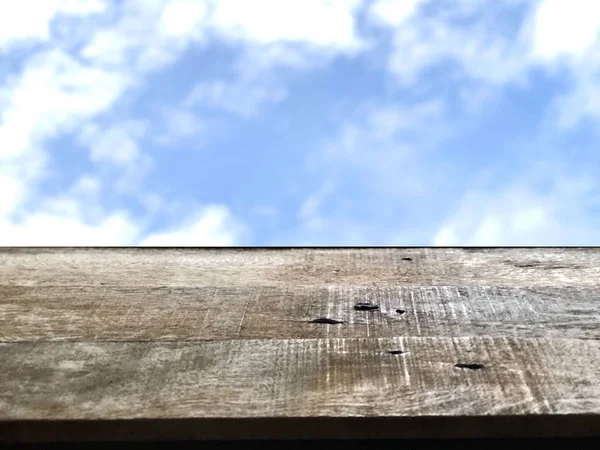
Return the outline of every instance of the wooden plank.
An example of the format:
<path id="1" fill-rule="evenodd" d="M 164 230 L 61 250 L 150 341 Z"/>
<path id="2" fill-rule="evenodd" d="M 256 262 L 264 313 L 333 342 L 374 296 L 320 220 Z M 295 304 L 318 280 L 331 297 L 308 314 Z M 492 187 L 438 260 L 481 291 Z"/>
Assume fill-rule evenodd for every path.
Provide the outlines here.
<path id="1" fill-rule="evenodd" d="M 223 287 L 280 286 L 368 285 L 419 286 L 428 285 L 537 287 L 544 286 L 561 286 L 598 287 L 600 283 L 600 252 L 593 248 L 510 248 L 476 249 L 442 248 L 307 249 L 303 248 L 279 249 L 212 249 L 200 250 L 191 248 L 171 249 L 131 248 L 0 248 L 0 285 L 5 286 L 164 286 Z"/>
<path id="2" fill-rule="evenodd" d="M 471 249 L 449 248 L 303 249 L 0 248 L 0 442 L 80 439 L 299 438 L 556 436 L 600 435 L 600 248 L 515 248 Z M 357 302 L 378 306 L 374 309 L 355 310 Z M 311 323 L 324 317 L 341 323 Z"/>
<path id="3" fill-rule="evenodd" d="M 600 363 L 600 341 L 573 339 L 400 337 L 388 338 L 261 340 L 223 341 L 188 343 L 175 342 L 79 343 L 49 342 L 0 344 L 0 440 L 48 438 L 49 423 L 57 424 L 53 438 L 64 438 L 71 421 L 125 421 L 116 428 L 129 438 L 181 438 L 172 421 L 180 420 L 196 438 L 214 438 L 214 425 L 224 437 L 245 438 L 268 432 L 263 420 L 271 427 L 279 424 L 296 437 L 344 437 L 337 435 L 353 425 L 352 437 L 373 437 L 376 431 L 388 437 L 472 437 L 509 435 L 518 432 L 528 436 L 600 434 L 600 398 L 597 380 Z M 132 419 L 153 421 L 151 427 L 123 425 Z M 552 416 L 563 418 L 560 429 L 547 429 Z M 291 419 L 304 419 L 304 429 L 290 426 Z M 457 368 L 455 364 L 481 364 L 483 368 Z M 259 424 L 256 433 L 251 432 L 251 418 Z M 339 420 L 327 430 L 327 418 Z M 29 436 L 17 435 L 27 428 Z"/>
<path id="4" fill-rule="evenodd" d="M 0 291 L 0 342 L 42 341 L 185 341 L 227 339 L 268 339 L 418 336 L 487 336 L 552 337 L 600 339 L 600 290 L 590 288 L 558 287 L 520 288 L 485 286 L 373 286 L 331 285 L 322 287 L 306 286 L 196 287 L 90 286 L 3 286 Z M 373 311 L 357 311 L 353 307 L 356 303 L 367 301 L 379 307 Z M 338 325 L 316 324 L 310 321 L 320 317 L 327 317 L 343 321 Z"/>

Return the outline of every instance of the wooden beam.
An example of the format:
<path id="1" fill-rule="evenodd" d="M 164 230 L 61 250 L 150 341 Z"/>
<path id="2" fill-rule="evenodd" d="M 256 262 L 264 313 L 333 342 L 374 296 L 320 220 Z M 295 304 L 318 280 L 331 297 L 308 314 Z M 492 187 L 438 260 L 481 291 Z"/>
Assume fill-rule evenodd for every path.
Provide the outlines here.
<path id="1" fill-rule="evenodd" d="M 242 420 L 272 418 L 274 427 L 290 418 L 312 418 L 315 423 L 323 417 L 353 418 L 362 417 L 386 419 L 380 423 L 397 427 L 392 434 L 399 437 L 414 437 L 415 431 L 405 426 L 419 422 L 418 418 L 459 417 L 464 428 L 452 432 L 430 420 L 427 433 L 436 436 L 447 432 L 451 436 L 480 437 L 493 427 L 495 436 L 519 431 L 533 420 L 556 415 L 580 415 L 585 423 L 587 415 L 600 413 L 597 377 L 600 364 L 600 342 L 596 340 L 463 337 L 465 338 L 398 337 L 394 338 L 339 339 L 247 340 L 188 343 L 164 342 L 38 343 L 0 344 L 0 353 L 3 369 L 0 373 L 0 417 L 6 421 L 25 421 L 34 429 L 38 421 L 161 419 L 199 419 L 199 426 L 206 419 Z M 538 429 L 525 430 L 528 435 L 546 435 L 549 431 L 540 419 Z M 483 429 L 469 427 L 469 419 L 475 424 L 484 416 L 488 425 Z M 200 427 L 198 437 L 215 438 L 211 431 Z M 564 436 L 582 431 L 576 427 L 559 430 Z M 511 417 L 510 428 L 502 429 L 506 415 Z M 496 424 L 490 417 L 501 417 Z"/>
<path id="2" fill-rule="evenodd" d="M 0 248 L 0 442 L 44 442 L 50 440 L 345 438 L 517 437 L 600 436 L 600 249 L 561 248 L 473 249 L 446 248 L 364 249 L 190 249 L 94 248 Z"/>
<path id="3" fill-rule="evenodd" d="M 337 284 L 326 286 L 178 287 L 104 286 L 3 286 L 0 295 L 0 342 L 45 341 L 185 341 L 227 339 L 268 339 L 418 336 L 486 336 L 561 337 L 589 339 L 600 339 L 600 290 L 591 288 L 561 287 L 520 288 L 485 286 L 358 286 Z M 369 301 L 378 309 L 363 311 L 354 309 L 355 303 Z M 343 323 L 333 325 L 313 323 L 317 318 L 329 318 Z"/>

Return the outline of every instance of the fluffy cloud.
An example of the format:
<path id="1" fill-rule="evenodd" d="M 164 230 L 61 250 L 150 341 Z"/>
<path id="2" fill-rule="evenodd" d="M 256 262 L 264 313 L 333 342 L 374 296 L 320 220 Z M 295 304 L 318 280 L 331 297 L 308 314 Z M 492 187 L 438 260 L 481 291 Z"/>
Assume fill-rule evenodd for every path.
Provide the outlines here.
<path id="1" fill-rule="evenodd" d="M 230 246 L 239 244 L 240 239 L 245 232 L 244 226 L 236 219 L 232 215 L 226 206 L 219 205 L 208 205 L 188 218 L 183 225 L 161 232 L 151 234 L 140 241 L 139 245 L 144 246 Z"/>
<path id="2" fill-rule="evenodd" d="M 423 81 L 419 77 L 428 69 L 446 64 L 453 64 L 459 70 L 451 76 L 461 76 L 476 81 L 494 84 L 510 82 L 522 76 L 529 57 L 529 43 L 527 39 L 527 30 L 523 29 L 515 34 L 503 23 L 498 19 L 508 8 L 522 9 L 522 1 L 504 0 L 491 3 L 466 0 L 445 4 L 428 0 L 403 2 L 399 0 L 378 0 L 371 5 L 369 16 L 374 24 L 390 28 L 393 33 L 393 51 L 390 57 L 389 67 L 401 83 L 408 85 Z M 419 6 L 431 6 L 427 10 Z"/>
<path id="3" fill-rule="evenodd" d="M 106 211 L 99 205 L 98 198 L 102 188 L 100 179 L 85 173 L 75 182 L 67 192 L 44 199 L 36 204 L 34 208 L 16 207 L 11 211 L 0 211 L 0 246 L 34 246 L 131 245 L 141 231 L 140 226 L 127 212 L 122 210 Z"/>
<path id="4" fill-rule="evenodd" d="M 337 133 L 310 159 L 305 198 L 298 211 L 299 228 L 288 235 L 293 245 L 302 242 L 340 244 L 407 243 L 397 236 L 420 243 L 427 230 L 413 230 L 407 223 L 414 218 L 422 220 L 439 207 L 452 171 L 443 150 L 455 112 L 455 92 L 472 115 L 456 119 L 476 122 L 475 112 L 482 111 L 488 100 L 504 93 L 503 88 L 528 81 L 539 69 L 560 80 L 564 89 L 553 106 L 551 119 L 563 129 L 571 129 L 589 117 L 600 122 L 600 12 L 595 2 L 583 0 L 498 0 L 458 0 L 450 2 L 427 0 L 260 0 L 249 2 L 233 0 L 130 0 L 123 2 L 69 0 L 25 1 L 0 9 L 0 51 L 17 50 L 20 63 L 8 66 L 0 91 L 0 232 L 7 242 L 115 245 L 141 242 L 145 245 L 230 245 L 241 241 L 246 229 L 224 204 L 192 210 L 182 225 L 147 235 L 145 221 L 123 208 L 102 208 L 102 195 L 129 192 L 155 214 L 177 199 L 164 199 L 139 187 L 153 163 L 146 142 L 169 144 L 205 133 L 213 109 L 250 119 L 270 105 L 288 99 L 290 69 L 310 70 L 339 55 L 354 56 L 375 46 L 385 54 L 389 37 L 388 69 L 400 84 L 399 102 L 370 103 L 353 111 L 349 108 Z M 552 194 L 542 193 L 525 183 L 498 191 L 473 188 L 438 231 L 435 243 L 524 242 L 543 230 L 548 242 L 560 241 L 566 230 L 576 230 L 581 239 L 594 239 L 592 230 L 560 218 L 593 221 L 580 203 L 594 195 L 591 188 L 557 183 Z M 222 74 L 204 77 L 179 106 L 157 106 L 163 120 L 157 130 L 129 125 L 130 96 L 114 119 L 107 120 L 128 93 L 141 93 L 149 74 L 169 67 L 191 46 L 224 45 L 231 53 L 231 63 Z M 97 172 L 80 178 L 68 192 L 46 198 L 42 185 L 50 142 L 73 133 L 77 134 Z M 361 35 L 362 25 L 370 25 L 368 38 Z M 438 67 L 444 69 L 444 77 L 431 76 Z M 42 240 L 46 229 L 52 236 Z"/>
<path id="5" fill-rule="evenodd" d="M 280 102 L 286 97 L 286 90 L 281 87 L 276 85 L 272 86 L 261 80 L 255 80 L 239 79 L 241 80 L 231 82 L 217 81 L 208 83 L 202 82 L 196 84 L 188 96 L 184 103 L 186 107 L 190 107 L 199 105 L 205 108 L 214 108 L 221 109 L 230 113 L 247 118 L 256 115 L 262 107 L 268 104 Z"/>
<path id="6" fill-rule="evenodd" d="M 172 37 L 183 37 L 188 39 L 192 36 L 197 36 L 198 30 L 207 17 L 208 11 L 208 7 L 205 2 L 194 0 L 174 0 L 166 3 L 159 19 L 158 27 L 160 35 Z"/>
<path id="7" fill-rule="evenodd" d="M 54 34 L 53 21 L 62 15 L 81 16 L 109 11 L 106 3 L 94 1 L 50 0 L 40 6 L 22 2 L 0 13 L 0 50 L 23 41 L 43 41 L 48 45 L 25 59 L 21 72 L 11 74 L 0 89 L 0 187 L 2 191 L 0 206 L 0 233 L 3 237 L 3 245 L 130 245 L 143 238 L 143 223 L 124 210 L 106 211 L 100 206 L 100 195 L 106 185 L 93 176 L 82 177 L 70 191 L 50 198 L 45 198 L 34 191 L 41 176 L 48 156 L 44 149 L 49 140 L 80 129 L 79 142 L 89 149 L 91 162 L 111 165 L 124 172 L 112 185 L 120 191 L 131 191 L 152 163 L 140 148 L 138 142 L 144 131 L 126 124 L 96 125 L 94 120 L 112 109 L 125 92 L 139 81 L 146 71 L 158 69 L 173 61 L 187 44 L 200 35 L 194 29 L 202 22 L 206 9 L 205 3 L 179 0 L 144 2 L 128 1 L 120 10 L 110 9 L 117 18 L 117 24 L 104 29 L 100 22 L 86 30 L 86 34 L 75 34 L 65 47 L 74 48 L 78 42 L 83 60 L 68 52 Z M 242 226 L 216 206 L 207 208 L 188 229 L 151 235 L 150 242 L 181 238 L 187 232 L 193 234 L 192 242 L 220 245 L 234 242 Z M 172 127 L 175 134 L 188 136 L 196 122 L 188 116 L 178 116 Z M 37 196 L 37 207 L 27 207 L 24 201 Z M 144 193 L 143 200 L 157 199 L 149 193 Z M 104 179 L 111 174 L 103 170 Z"/>
<path id="8" fill-rule="evenodd" d="M 219 33 L 229 38 L 251 41 L 261 44 L 269 44 L 283 41 L 309 44 L 314 46 L 349 51 L 356 50 L 364 46 L 357 34 L 355 14 L 362 2 L 358 0 L 291 0 L 284 2 L 277 0 L 259 0 L 251 2 L 241 2 L 234 0 L 220 0 L 214 3 L 215 7 L 210 21 L 213 28 Z"/>
<path id="9" fill-rule="evenodd" d="M 105 3 L 99 0 L 45 0 L 41 2 L 37 0 L 21 0 L 0 6 L 0 51 L 8 49 L 15 45 L 40 41 L 48 41 L 51 37 L 51 23 L 57 17 L 62 15 L 75 16 L 84 16 L 101 13 L 105 10 Z"/>
<path id="10" fill-rule="evenodd" d="M 276 244 L 329 245 L 424 245 L 432 230 L 425 226 L 413 229 L 414 220 L 430 220 L 436 210 L 435 205 L 444 199 L 443 185 L 451 179 L 452 173 L 447 167 L 438 145 L 447 137 L 446 107 L 443 101 L 434 99 L 400 106 L 391 104 L 385 105 L 363 104 L 355 110 L 344 111 L 346 119 L 332 138 L 327 139 L 322 147 L 308 157 L 307 166 L 311 177 L 306 179 L 307 183 L 316 183 L 316 187 L 308 191 L 298 210 L 299 226 L 278 239 Z"/>
<path id="11" fill-rule="evenodd" d="M 546 61 L 553 61 L 564 56 L 575 58 L 582 58 L 595 48 L 600 36 L 600 3 L 587 0 L 546 0 L 541 2 L 534 13 L 533 20 L 534 29 L 533 42 L 534 51 L 537 56 Z"/>
<path id="12" fill-rule="evenodd" d="M 0 89 L 1 108 L 0 113 L 0 158 L 11 158 L 21 155 L 48 138 L 53 137 L 60 133 L 72 130 L 77 124 L 111 108 L 117 100 L 130 85 L 131 79 L 123 74 L 84 65 L 63 51 L 51 50 L 37 54 L 28 60 L 24 69 L 19 76 L 10 78 L 8 84 Z"/>
<path id="13" fill-rule="evenodd" d="M 539 5 L 532 18 L 534 51 L 537 58 L 549 67 L 560 67 L 568 71 L 571 88 L 558 98 L 556 105 L 557 110 L 556 119 L 558 126 L 562 129 L 571 129 L 588 117 L 598 121 L 597 129 L 600 133 L 600 4 L 583 0 L 568 1 L 562 0 L 546 0 Z"/>
<path id="14" fill-rule="evenodd" d="M 57 215 L 39 211 L 27 216 L 25 220 L 16 223 L 0 219 L 0 245 L 5 246 L 102 246 L 131 245 L 138 233 L 137 227 L 126 214 L 121 212 L 108 215 L 98 222 L 89 224 L 77 216 Z"/>
<path id="15" fill-rule="evenodd" d="M 124 129 L 115 126 L 102 133 L 95 142 L 91 145 L 90 157 L 93 162 L 108 162 L 120 166 L 127 166 L 136 160 L 140 155 L 140 150 L 135 140 Z"/>
<path id="16" fill-rule="evenodd" d="M 197 140 L 202 137 L 208 132 L 208 125 L 212 124 L 210 120 L 205 118 L 201 118 L 196 114 L 190 111 L 186 108 L 164 108 L 160 111 L 164 126 L 164 132 L 157 137 L 157 143 L 164 145 L 172 144 L 180 140 L 193 137 Z"/>
<path id="17" fill-rule="evenodd" d="M 325 172 L 330 176 L 339 176 L 348 187 L 364 186 L 366 192 L 379 195 L 396 195 L 401 192 L 403 201 L 412 201 L 416 197 L 425 195 L 443 179 L 438 172 L 441 168 L 432 155 L 436 150 L 438 144 L 448 135 L 448 126 L 446 122 L 444 102 L 438 99 L 397 106 L 387 105 L 365 105 L 347 114 L 351 118 L 344 123 L 335 137 L 327 141 L 323 147 L 309 156 L 308 165 L 312 170 Z M 427 186 L 422 181 L 423 177 L 429 177 Z"/>
<path id="18" fill-rule="evenodd" d="M 391 30 L 393 37 L 393 50 L 389 58 L 389 69 L 404 86 L 434 82 L 424 76 L 430 69 L 445 66 L 446 80 L 469 84 L 469 91 L 481 92 L 482 86 L 489 85 L 499 88 L 509 84 L 524 84 L 534 70 L 542 69 L 550 75 L 557 75 L 572 82 L 571 86 L 555 104 L 559 112 L 555 119 L 560 127 L 572 127 L 587 117 L 600 118 L 600 18 L 600 5 L 586 0 L 538 0 L 534 2 L 519 0 L 504 0 L 493 2 L 462 0 L 450 4 L 428 0 L 377 0 L 371 4 L 369 18 L 374 25 Z M 513 17 L 511 21 L 506 21 L 507 13 Z"/>
<path id="19" fill-rule="evenodd" d="M 422 3 L 424 3 L 424 0 L 380 0 L 373 3 L 369 12 L 371 19 L 384 25 L 397 27 L 401 25 L 415 14 Z"/>
<path id="20" fill-rule="evenodd" d="M 14 221 L 9 218 L 22 209 L 25 200 L 36 196 L 35 189 L 44 176 L 48 155 L 43 149 L 48 140 L 74 130 L 81 124 L 100 113 L 110 109 L 127 88 L 131 80 L 125 75 L 84 65 L 62 50 L 50 49 L 38 53 L 27 60 L 21 73 L 8 78 L 8 82 L 0 90 L 0 177 L 3 181 L 2 198 L 10 197 L 9 205 L 4 199 L 0 219 L 5 245 L 17 245 L 47 242 L 52 243 L 66 242 L 70 235 L 75 243 L 89 232 L 90 239 L 94 240 L 104 232 L 108 233 L 123 228 L 123 237 L 129 229 L 123 216 L 110 216 L 95 225 L 87 225 L 77 216 L 53 215 L 41 210 L 29 212 L 29 216 Z M 45 237 L 45 229 L 54 230 L 52 236 Z M 74 7 L 75 3 L 65 3 L 66 6 Z"/>
<path id="21" fill-rule="evenodd" d="M 551 188 L 545 192 L 534 186 L 536 176 L 524 175 L 522 180 L 513 183 L 500 190 L 492 191 L 474 188 L 464 196 L 459 207 L 440 228 L 433 239 L 433 245 L 452 246 L 545 246 L 566 245 L 585 246 L 600 239 L 600 220 L 592 214 L 600 205 L 600 186 L 594 177 L 585 174 L 579 177 L 564 175 L 557 171 L 551 177 Z"/>
<path id="22" fill-rule="evenodd" d="M 23 199 L 25 192 L 25 186 L 15 178 L 6 175 L 0 174 L 0 217 L 6 216 L 14 212 Z"/>

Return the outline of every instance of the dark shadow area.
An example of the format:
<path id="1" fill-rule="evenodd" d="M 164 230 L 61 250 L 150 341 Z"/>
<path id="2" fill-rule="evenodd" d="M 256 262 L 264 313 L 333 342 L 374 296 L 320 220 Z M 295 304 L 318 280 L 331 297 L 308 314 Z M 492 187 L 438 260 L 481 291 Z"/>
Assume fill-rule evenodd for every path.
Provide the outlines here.
<path id="1" fill-rule="evenodd" d="M 442 450 L 462 449 L 469 450 L 510 449 L 514 446 L 525 448 L 532 446 L 541 446 L 554 449 L 595 449 L 600 448 L 600 438 L 572 438 L 524 439 L 513 438 L 509 439 L 444 439 L 350 440 L 260 440 L 226 441 L 131 441 L 64 443 L 15 444 L 3 446 L 0 448 L 25 450 L 58 449 L 96 449 L 103 450 L 123 448 L 132 449 L 169 449 L 240 450 L 251 448 L 264 450 L 273 449 L 296 448 L 313 449 L 317 446 L 328 449 L 338 450 L 388 450 L 397 449 Z"/>

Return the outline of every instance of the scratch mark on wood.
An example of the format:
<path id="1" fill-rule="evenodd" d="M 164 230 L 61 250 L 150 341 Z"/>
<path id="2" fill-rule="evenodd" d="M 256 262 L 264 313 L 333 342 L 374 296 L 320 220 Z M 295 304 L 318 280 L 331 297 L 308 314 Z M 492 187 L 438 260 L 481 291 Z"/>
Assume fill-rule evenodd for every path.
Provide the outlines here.
<path id="1" fill-rule="evenodd" d="M 249 296 L 244 306 L 241 319 L 239 325 L 237 332 L 238 339 L 240 336 L 241 338 L 241 333 L 244 321 L 246 317 L 248 307 L 252 299 L 250 296 Z"/>
<path id="2" fill-rule="evenodd" d="M 419 322 L 418 313 L 415 306 L 414 295 L 414 291 L 411 290 L 410 295 L 412 306 L 412 310 L 414 314 L 417 333 L 420 337 L 421 333 L 421 330 Z"/>

